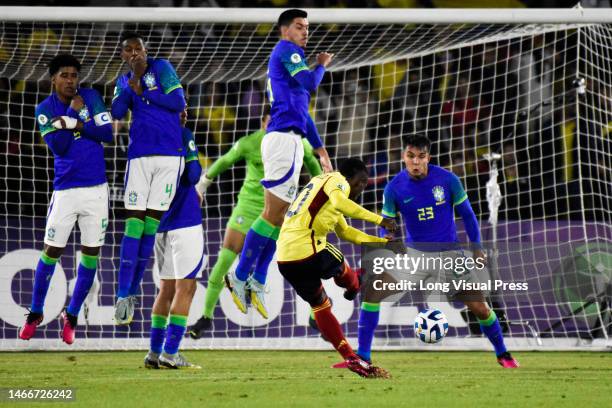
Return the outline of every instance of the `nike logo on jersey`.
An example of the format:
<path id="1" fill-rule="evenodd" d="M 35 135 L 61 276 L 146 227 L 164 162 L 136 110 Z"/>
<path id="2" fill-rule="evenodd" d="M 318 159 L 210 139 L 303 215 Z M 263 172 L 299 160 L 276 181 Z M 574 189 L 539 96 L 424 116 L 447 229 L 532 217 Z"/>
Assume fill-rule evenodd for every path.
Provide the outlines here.
<path id="1" fill-rule="evenodd" d="M 407 203 L 411 202 L 414 198 L 415 197 L 410 197 L 408 198 L 403 200 L 403 203 Z"/>

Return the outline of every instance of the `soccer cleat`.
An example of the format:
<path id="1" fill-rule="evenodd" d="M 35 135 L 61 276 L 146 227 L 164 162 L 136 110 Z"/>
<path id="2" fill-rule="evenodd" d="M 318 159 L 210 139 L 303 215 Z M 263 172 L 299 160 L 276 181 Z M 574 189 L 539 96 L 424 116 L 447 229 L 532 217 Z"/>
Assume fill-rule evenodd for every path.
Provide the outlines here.
<path id="1" fill-rule="evenodd" d="M 497 357 L 497 360 L 500 365 L 504 368 L 519 368 L 520 366 L 517 360 L 513 358 L 509 352 L 504 352 L 504 353 Z"/>
<path id="2" fill-rule="evenodd" d="M 248 287 L 250 291 L 250 295 L 251 303 L 255 308 L 258 312 L 264 319 L 268 319 L 268 312 L 265 305 L 265 285 L 260 283 L 251 276 L 248 280 Z"/>
<path id="3" fill-rule="evenodd" d="M 159 369 L 160 367 L 159 362 L 159 358 L 160 354 L 149 351 L 145 357 L 144 360 L 144 364 L 145 368 L 150 369 Z"/>
<path id="4" fill-rule="evenodd" d="M 346 360 L 347 368 L 351 371 L 365 378 L 390 378 L 390 375 L 387 371 L 380 367 L 374 366 L 362 359 L 356 355 Z"/>
<path id="5" fill-rule="evenodd" d="M 173 369 L 201 369 L 201 366 L 188 362 L 184 356 L 180 353 L 172 354 L 168 354 L 164 352 L 159 357 L 159 365 L 166 368 Z"/>
<path id="6" fill-rule="evenodd" d="M 192 339 L 198 339 L 202 337 L 205 332 L 211 329 L 212 325 L 212 319 L 211 319 L 203 315 L 194 325 L 189 328 L 189 334 Z"/>
<path id="7" fill-rule="evenodd" d="M 23 340 L 27 340 L 31 339 L 34 335 L 36 331 L 37 326 L 42 322 L 44 317 L 42 313 L 29 312 L 27 316 L 26 322 L 24 326 L 20 329 L 18 334 L 19 338 Z"/>
<path id="8" fill-rule="evenodd" d="M 231 294 L 235 304 L 242 313 L 247 314 L 247 282 L 238 279 L 233 275 L 229 278 L 230 284 L 230 288 Z"/>
<path id="9" fill-rule="evenodd" d="M 133 319 L 135 304 L 136 301 L 135 296 L 130 296 L 123 298 L 118 298 L 115 307 L 115 324 L 120 325 L 129 325 Z"/>
<path id="10" fill-rule="evenodd" d="M 344 369 L 348 368 L 348 360 L 346 360 L 332 365 L 331 368 L 340 369 Z M 358 354 L 357 355 L 357 356 L 369 364 L 372 364 L 372 361 L 368 359 L 365 359 Z"/>
<path id="11" fill-rule="evenodd" d="M 74 342 L 75 336 L 75 332 L 77 324 L 77 317 L 71 314 L 64 310 L 61 315 L 63 326 L 61 334 L 61 338 L 66 344 L 70 345 Z"/>

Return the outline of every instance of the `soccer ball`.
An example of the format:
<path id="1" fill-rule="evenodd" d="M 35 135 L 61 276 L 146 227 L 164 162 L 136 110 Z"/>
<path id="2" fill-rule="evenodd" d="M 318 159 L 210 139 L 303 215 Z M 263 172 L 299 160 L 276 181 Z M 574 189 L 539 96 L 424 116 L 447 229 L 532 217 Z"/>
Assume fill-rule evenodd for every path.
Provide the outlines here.
<path id="1" fill-rule="evenodd" d="M 434 309 L 429 309 L 422 311 L 416 316 L 414 326 L 415 332 L 415 336 L 425 343 L 438 343 L 444 338 L 448 330 L 448 321 L 445 315 L 440 310 Z"/>

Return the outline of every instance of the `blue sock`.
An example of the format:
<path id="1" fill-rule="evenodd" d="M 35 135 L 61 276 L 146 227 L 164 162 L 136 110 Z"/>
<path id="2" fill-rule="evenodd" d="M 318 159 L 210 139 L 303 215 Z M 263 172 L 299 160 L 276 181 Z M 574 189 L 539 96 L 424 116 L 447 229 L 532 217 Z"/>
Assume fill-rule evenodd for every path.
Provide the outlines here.
<path id="1" fill-rule="evenodd" d="M 277 240 L 280 228 L 273 225 L 267 221 L 260 215 L 253 223 L 246 236 L 242 252 L 236 270 L 236 276 L 238 280 L 246 281 L 256 263 L 262 255 L 269 243 Z M 265 282 L 265 275 L 262 280 Z M 261 262 L 266 262 L 263 258 Z"/>
<path id="2" fill-rule="evenodd" d="M 260 255 L 257 261 L 253 277 L 261 284 L 265 284 L 267 276 L 269 264 L 270 264 L 273 258 L 274 254 L 276 250 L 276 241 L 270 238 L 268 243 Z"/>
<path id="3" fill-rule="evenodd" d="M 158 315 L 152 314 L 151 319 L 150 342 L 150 350 L 155 353 L 160 354 L 162 350 L 166 334 L 167 320 L 167 316 Z"/>
<path id="4" fill-rule="evenodd" d="M 367 361 L 371 360 L 371 348 L 375 331 L 379 321 L 380 308 L 380 304 L 374 303 L 362 302 L 358 324 L 358 349 L 357 354 Z"/>
<path id="5" fill-rule="evenodd" d="M 187 320 L 187 316 L 177 315 L 170 315 L 170 323 L 167 328 L 166 338 L 164 345 L 164 352 L 167 354 L 175 354 L 177 353 L 182 339 L 186 331 Z"/>
<path id="6" fill-rule="evenodd" d="M 138 256 L 141 238 L 144 230 L 144 221 L 137 218 L 128 218 L 126 221 L 125 232 L 121 243 L 120 252 L 120 261 L 117 297 L 124 298 L 128 296 L 135 268 L 138 261 Z"/>
<path id="7" fill-rule="evenodd" d="M 77 279 L 73 294 L 66 312 L 77 317 L 83 304 L 94 281 L 96 271 L 98 256 L 93 256 L 82 254 L 80 263 L 77 272 Z"/>
<path id="8" fill-rule="evenodd" d="M 507 351 L 504 341 L 502 330 L 495 312 L 491 309 L 489 316 L 486 320 L 479 320 L 481 330 L 487 337 L 494 347 L 496 355 L 499 356 Z"/>
<path id="9" fill-rule="evenodd" d="M 244 246 L 239 259 L 239 262 L 236 268 L 236 277 L 242 281 L 246 281 L 249 276 L 254 265 L 270 240 L 270 238 L 260 235 L 251 228 L 246 235 Z"/>
<path id="10" fill-rule="evenodd" d="M 150 235 L 145 233 L 141 238 L 138 257 L 138 261 L 134 270 L 132 280 L 129 291 L 129 295 L 137 295 L 140 291 L 140 286 L 147 266 L 151 257 L 154 248 L 155 240 L 155 235 Z"/>
<path id="11" fill-rule="evenodd" d="M 30 310 L 35 313 L 43 313 L 43 309 L 45 300 L 53 273 L 54 273 L 55 266 L 58 260 L 57 258 L 52 258 L 42 252 L 41 256 L 37 265 L 34 278 L 34 283 L 32 299 Z"/>

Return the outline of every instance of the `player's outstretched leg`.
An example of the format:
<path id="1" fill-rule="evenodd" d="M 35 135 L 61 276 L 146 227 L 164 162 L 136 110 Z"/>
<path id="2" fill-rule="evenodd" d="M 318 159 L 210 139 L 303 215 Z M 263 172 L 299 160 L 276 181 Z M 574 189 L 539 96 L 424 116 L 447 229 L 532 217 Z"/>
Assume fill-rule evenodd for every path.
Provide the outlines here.
<path id="1" fill-rule="evenodd" d="M 120 254 L 120 262 L 118 282 L 117 301 L 115 307 L 115 323 L 119 325 L 126 325 L 130 324 L 133 318 L 134 308 L 134 302 L 129 296 L 135 269 L 138 262 L 138 256 L 140 247 L 140 243 L 144 232 L 145 224 L 143 220 L 136 217 L 129 217 L 126 221 L 125 232 L 121 243 Z"/>
<path id="2" fill-rule="evenodd" d="M 53 273 L 58 260 L 56 257 L 51 257 L 43 250 L 36 268 L 35 274 L 32 300 L 30 308 L 30 312 L 23 327 L 19 330 L 19 339 L 28 340 L 34 336 L 37 326 L 43 321 L 43 309 L 45 300 Z"/>
<path id="3" fill-rule="evenodd" d="M 507 350 L 504 341 L 502 330 L 498 319 L 494 311 L 488 308 L 487 304 L 484 302 L 465 302 L 466 306 L 474 313 L 479 320 L 481 330 L 490 341 L 494 348 L 498 363 L 504 368 L 518 368 L 519 364 Z"/>
<path id="4" fill-rule="evenodd" d="M 314 316 L 320 331 L 323 335 L 334 347 L 342 356 L 345 360 L 348 369 L 363 377 L 370 378 L 388 378 L 389 374 L 384 369 L 372 365 L 355 354 L 348 342 L 345 338 L 339 323 L 331 311 L 331 303 L 327 297 L 322 304 L 313 308 Z"/>
<path id="5" fill-rule="evenodd" d="M 88 255 L 84 253 L 85 249 L 83 250 L 77 273 L 77 278 L 73 294 L 68 307 L 62 315 L 62 319 L 63 325 L 61 335 L 62 339 L 65 343 L 71 345 L 74 341 L 78 315 L 85 300 L 94 281 L 97 267 L 98 255 Z M 99 252 L 97 250 L 87 252 Z"/>
<path id="6" fill-rule="evenodd" d="M 179 351 L 181 341 L 186 332 L 187 318 L 192 299 L 195 292 L 196 286 L 194 279 L 179 279 L 175 281 L 176 283 L 176 289 L 170 310 L 169 323 L 167 327 L 163 351 L 159 356 L 159 365 L 171 369 L 200 369 L 201 366 L 190 363 Z"/>
<path id="7" fill-rule="evenodd" d="M 132 278 L 128 294 L 131 296 L 137 296 L 140 291 L 140 287 L 144 273 L 153 252 L 155 241 L 155 237 L 160 224 L 160 220 L 148 215 L 145 218 L 143 234 L 141 238 L 138 255 L 138 260 Z"/>

